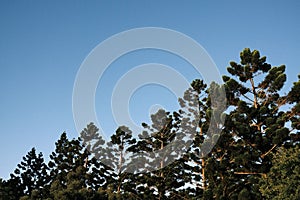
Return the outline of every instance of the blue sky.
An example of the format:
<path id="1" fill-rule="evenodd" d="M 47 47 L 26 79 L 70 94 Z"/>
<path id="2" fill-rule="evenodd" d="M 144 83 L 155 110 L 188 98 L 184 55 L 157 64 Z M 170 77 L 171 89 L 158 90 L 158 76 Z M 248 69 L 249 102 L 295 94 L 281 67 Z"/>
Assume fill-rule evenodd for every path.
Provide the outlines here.
<path id="1" fill-rule="evenodd" d="M 300 65 L 298 61 L 300 54 L 300 28 L 299 24 L 300 16 L 300 1 L 273 1 L 269 0 L 261 1 L 256 0 L 250 1 L 123 1 L 31 1 L 19 1 L 1 0 L 0 5 L 0 125 L 1 129 L 0 152 L 0 177 L 7 178 L 24 156 L 32 147 L 36 147 L 38 151 L 42 151 L 47 160 L 49 154 L 54 148 L 54 144 L 62 132 L 66 131 L 70 137 L 77 137 L 72 112 L 72 98 L 73 86 L 79 67 L 91 50 L 104 40 L 113 35 L 129 29 L 141 27 L 162 27 L 172 29 L 183 33 L 191 37 L 203 46 L 213 59 L 222 74 L 226 74 L 226 67 L 231 60 L 239 61 L 239 52 L 246 47 L 260 50 L 261 54 L 267 56 L 268 62 L 275 66 L 283 64 L 287 65 L 288 80 L 287 87 L 290 86 L 300 72 Z M 127 55 L 117 60 L 111 68 L 106 72 L 102 86 L 97 89 L 96 102 L 97 114 L 109 113 L 109 92 L 116 80 L 130 68 L 143 63 L 152 62 L 164 63 L 175 67 L 190 80 L 198 77 L 184 61 L 167 53 L 151 50 L 146 50 Z M 171 110 L 176 108 L 176 104 L 168 103 L 177 99 L 168 91 L 156 86 L 146 86 L 134 93 L 130 106 L 134 120 L 138 123 L 147 120 L 149 106 L 157 102 L 164 105 Z M 115 128 L 110 113 L 98 118 L 104 122 L 104 129 L 108 132 L 113 132 Z M 158 98 L 163 94 L 165 98 Z"/>

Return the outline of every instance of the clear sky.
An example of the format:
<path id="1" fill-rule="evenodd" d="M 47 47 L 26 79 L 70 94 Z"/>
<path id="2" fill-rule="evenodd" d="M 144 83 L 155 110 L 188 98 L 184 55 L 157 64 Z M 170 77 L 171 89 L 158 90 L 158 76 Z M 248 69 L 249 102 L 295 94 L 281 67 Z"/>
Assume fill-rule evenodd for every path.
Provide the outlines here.
<path id="1" fill-rule="evenodd" d="M 261 54 L 267 56 L 270 63 L 275 66 L 287 64 L 288 86 L 290 86 L 300 72 L 300 64 L 298 60 L 300 56 L 300 11 L 300 1 L 296 0 L 283 1 L 265 0 L 239 1 L 214 1 L 170 1 L 80 1 L 76 0 L 60 1 L 41 1 L 35 0 L 21 1 L 1 0 L 0 5 L 0 125 L 1 130 L 0 149 L 0 177 L 7 178 L 28 151 L 33 147 L 42 152 L 47 160 L 49 154 L 54 148 L 54 144 L 62 132 L 66 131 L 69 137 L 77 137 L 72 112 L 72 98 L 73 86 L 79 67 L 91 50 L 104 40 L 113 35 L 129 29 L 141 27 L 162 27 L 179 31 L 191 37 L 203 46 L 214 60 L 222 75 L 226 72 L 226 68 L 230 60 L 239 61 L 239 52 L 246 47 L 260 50 Z M 122 57 L 108 70 L 103 80 L 107 82 L 97 89 L 96 104 L 99 120 L 103 120 L 105 130 L 112 133 L 116 127 L 109 113 L 109 92 L 120 76 L 132 67 L 149 62 L 163 63 L 175 67 L 191 81 L 199 76 L 189 69 L 188 64 L 176 57 L 163 52 L 149 50 L 134 53 Z M 148 106 L 157 103 L 163 104 L 168 110 L 176 109 L 176 104 L 170 103 L 169 99 L 177 100 L 169 91 L 157 86 L 146 86 L 134 93 L 130 106 L 133 118 L 138 123 L 148 120 Z M 162 93 L 165 98 L 159 98 Z"/>

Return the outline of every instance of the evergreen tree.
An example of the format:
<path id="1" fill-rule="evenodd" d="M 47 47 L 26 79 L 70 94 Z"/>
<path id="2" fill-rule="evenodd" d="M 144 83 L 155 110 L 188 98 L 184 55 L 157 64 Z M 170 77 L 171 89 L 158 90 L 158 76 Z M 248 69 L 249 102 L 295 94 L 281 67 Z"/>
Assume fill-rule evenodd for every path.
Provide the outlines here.
<path id="1" fill-rule="evenodd" d="M 11 179 L 16 179 L 16 178 L 20 180 L 20 185 L 19 187 L 23 189 L 23 193 L 24 195 L 29 197 L 33 195 L 37 198 L 45 198 L 47 194 L 47 190 L 49 178 L 47 172 L 48 166 L 44 163 L 44 159 L 41 151 L 37 156 L 35 148 L 32 148 L 23 159 L 20 164 L 18 164 L 16 170 L 15 168 L 14 174 L 11 174 Z"/>
<path id="2" fill-rule="evenodd" d="M 104 163 L 107 163 L 112 170 L 111 174 L 112 180 L 109 182 L 108 189 L 115 192 L 109 192 L 109 199 L 121 199 L 125 198 L 136 199 L 136 193 L 135 188 L 136 186 L 133 180 L 132 181 L 134 175 L 132 173 L 128 173 L 128 168 L 130 164 L 130 159 L 131 147 L 136 143 L 136 139 L 133 137 L 132 132 L 128 127 L 124 126 L 120 126 L 116 131 L 111 137 L 111 140 L 107 143 L 107 147 L 105 153 L 106 159 L 105 157 Z"/>
<path id="3" fill-rule="evenodd" d="M 203 197 L 205 200 L 210 192 L 208 185 L 209 185 L 209 180 L 207 176 L 207 168 L 209 157 L 214 156 L 214 151 L 219 151 L 219 149 L 213 149 L 219 138 L 223 127 L 225 116 L 224 111 L 226 108 L 226 97 L 224 88 L 215 83 L 211 83 L 209 89 L 203 80 L 196 79 L 191 83 L 191 87 L 185 93 L 182 99 L 179 99 L 181 107 L 181 117 L 182 115 L 181 125 L 186 136 L 193 132 L 193 142 L 188 152 L 189 159 L 187 163 L 191 172 L 192 181 L 191 182 L 192 185 L 189 190 L 189 194 L 198 198 Z"/>
<path id="4" fill-rule="evenodd" d="M 214 151 L 208 159 L 207 172 L 209 179 L 209 187 L 211 191 L 210 198 L 217 199 L 262 199 L 261 194 L 259 191 L 259 178 L 266 175 L 269 171 L 272 165 L 272 159 L 269 153 L 274 152 L 289 139 L 289 130 L 286 126 L 287 114 L 280 108 L 286 104 L 286 97 L 280 94 L 280 90 L 286 81 L 285 66 L 273 67 L 266 62 L 266 57 L 261 57 L 257 50 L 252 51 L 247 48 L 241 52 L 240 56 L 241 60 L 240 64 L 234 62 L 230 62 L 230 67 L 227 68 L 232 77 L 222 76 L 225 83 L 229 109 L 229 113 L 226 119 L 223 133 L 215 149 L 220 149 L 220 151 Z"/>
<path id="5" fill-rule="evenodd" d="M 287 116 L 291 125 L 291 133 L 290 135 L 291 139 L 287 144 L 286 142 L 286 146 L 293 145 L 296 143 L 299 143 L 300 139 L 300 73 L 298 76 L 298 81 L 296 82 L 294 82 L 293 86 L 287 96 L 287 102 L 291 105 L 293 105 L 291 109 L 287 112 Z"/>
<path id="6" fill-rule="evenodd" d="M 205 174 L 205 162 L 204 153 L 201 149 L 201 145 L 203 144 L 209 125 L 209 119 L 207 113 L 209 107 L 206 105 L 207 99 L 207 85 L 201 80 L 197 79 L 192 82 L 191 87 L 184 94 L 183 98 L 179 98 L 179 102 L 181 107 L 180 114 L 182 116 L 181 125 L 185 134 L 195 133 L 191 147 L 188 152 L 189 159 L 187 163 L 189 164 L 191 171 L 191 184 L 194 189 L 190 188 L 190 194 L 199 198 L 203 196 L 203 192 L 206 188 L 207 182 Z"/>
<path id="7" fill-rule="evenodd" d="M 106 190 L 108 185 L 112 180 L 114 176 L 114 172 L 113 169 L 108 165 L 112 162 L 108 161 L 107 160 L 107 152 L 106 147 L 107 147 L 104 140 L 101 135 L 100 136 L 99 129 L 92 123 L 91 123 L 87 125 L 87 127 L 80 133 L 81 139 L 82 137 L 83 144 L 90 153 L 89 160 L 89 166 L 90 168 L 89 172 L 91 179 L 90 179 L 88 184 L 90 187 L 96 191 L 100 188 L 102 190 Z"/>
<path id="8" fill-rule="evenodd" d="M 241 63 L 231 62 L 228 68 L 229 76 L 222 76 L 225 84 L 221 86 L 212 82 L 209 87 L 201 80 L 196 79 L 192 82 L 190 87 L 179 100 L 180 109 L 172 113 L 161 110 L 151 116 L 151 124 L 142 124 L 144 130 L 135 139 L 129 127 L 120 126 L 111 137 L 109 142 L 105 143 L 96 126 L 91 122 L 80 134 L 80 138 L 70 140 L 64 132 L 55 144 L 55 149 L 50 156 L 50 161 L 47 166 L 44 162 L 42 153 L 37 154 L 35 148 L 31 149 L 7 180 L 0 179 L 0 200 L 31 199 L 88 200 L 105 199 L 111 200 L 124 199 L 234 199 L 240 200 L 255 199 L 300 199 L 300 167 L 300 146 L 300 75 L 288 93 L 284 94 L 281 90 L 286 80 L 285 65 L 271 67 L 266 61 L 266 57 L 261 57 L 257 50 L 252 51 L 247 48 L 240 53 Z M 226 89 L 226 102 L 224 97 Z"/>
<path id="9" fill-rule="evenodd" d="M 185 141 L 183 140 L 184 134 L 179 131 L 180 115 L 175 112 L 172 114 L 161 109 L 156 113 L 151 116 L 152 123 L 151 126 L 143 123 L 145 130 L 139 137 L 140 138 L 136 145 L 131 148 L 136 152 L 138 152 L 137 156 L 143 155 L 143 159 L 138 157 L 140 163 L 134 162 L 136 167 L 141 174 L 137 173 L 136 178 L 137 192 L 141 198 L 162 199 L 179 199 L 181 198 L 186 194 L 179 189 L 184 186 L 186 181 L 188 182 L 189 177 L 185 176 L 186 172 L 185 169 L 187 166 L 184 161 L 184 158 L 180 158 L 182 149 L 184 147 Z"/>
<path id="10" fill-rule="evenodd" d="M 296 147 L 291 147 L 287 148 L 281 147 L 279 149 L 273 156 L 273 165 L 270 171 L 265 178 L 262 178 L 260 184 L 260 190 L 262 194 L 266 199 L 279 200 L 285 199 L 286 200 L 296 200 L 300 199 L 300 150 L 299 146 L 294 146 Z"/>
<path id="11" fill-rule="evenodd" d="M 23 190 L 23 189 L 21 186 L 21 181 L 19 177 L 12 177 L 7 181 L 0 179 L 0 200 L 17 200 L 22 196 L 24 195 Z"/>
<path id="12" fill-rule="evenodd" d="M 56 147 L 54 152 L 50 156 L 51 159 L 48 165 L 50 169 L 50 176 L 52 177 L 50 191 L 51 196 L 55 199 L 69 199 L 72 192 L 73 186 L 76 186 L 78 190 L 78 188 L 86 188 L 89 178 L 87 174 L 88 168 L 87 170 L 86 164 L 88 156 L 89 155 L 87 150 L 85 150 L 81 144 L 79 139 L 68 140 L 66 133 L 63 133 L 58 141 L 55 143 Z M 76 180 L 71 180 L 71 178 L 76 178 Z"/>

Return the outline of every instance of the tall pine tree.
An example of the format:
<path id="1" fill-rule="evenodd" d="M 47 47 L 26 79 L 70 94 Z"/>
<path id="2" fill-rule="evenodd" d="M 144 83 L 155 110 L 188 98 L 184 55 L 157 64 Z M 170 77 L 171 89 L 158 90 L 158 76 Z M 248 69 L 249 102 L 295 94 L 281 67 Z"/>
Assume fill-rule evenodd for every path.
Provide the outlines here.
<path id="1" fill-rule="evenodd" d="M 225 128 L 215 149 L 221 149 L 212 153 L 209 157 L 207 168 L 207 175 L 210 179 L 209 184 L 211 194 L 210 198 L 217 199 L 262 199 L 261 194 L 259 191 L 259 178 L 266 175 L 269 171 L 272 165 L 272 158 L 270 153 L 276 151 L 279 146 L 289 139 L 289 130 L 286 126 L 287 118 L 286 112 L 280 108 L 286 104 L 286 99 L 280 92 L 286 80 L 285 70 L 285 66 L 273 67 L 266 62 L 266 57 L 261 57 L 257 50 L 252 51 L 247 48 L 240 53 L 241 63 L 231 62 L 227 69 L 232 77 L 223 76 L 224 83 L 225 81 L 229 109 L 225 124 Z"/>
<path id="2" fill-rule="evenodd" d="M 18 164 L 16 169 L 14 170 L 14 174 L 11 174 L 11 179 L 16 179 L 16 178 L 20 180 L 20 183 L 19 188 L 24 190 L 22 192 L 25 196 L 29 197 L 33 196 L 36 198 L 46 198 L 47 196 L 47 192 L 49 180 L 49 177 L 47 173 L 48 168 L 46 164 L 44 163 L 44 159 L 42 153 L 36 154 L 36 152 L 35 148 L 32 148 L 23 159 L 20 164 Z"/>

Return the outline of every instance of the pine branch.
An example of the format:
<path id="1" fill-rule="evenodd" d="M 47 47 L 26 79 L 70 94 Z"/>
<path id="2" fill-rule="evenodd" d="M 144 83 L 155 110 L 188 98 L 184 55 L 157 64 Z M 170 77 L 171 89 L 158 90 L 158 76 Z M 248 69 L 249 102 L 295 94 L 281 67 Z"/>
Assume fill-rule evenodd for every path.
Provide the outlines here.
<path id="1" fill-rule="evenodd" d="M 203 190 L 206 190 L 207 186 L 206 187 L 206 183 L 205 168 L 205 161 L 203 157 L 201 160 L 201 172 L 203 183 Z"/>
<path id="2" fill-rule="evenodd" d="M 260 175 L 264 177 L 268 176 L 264 173 L 254 172 L 234 172 L 234 174 L 239 175 Z"/>
<path id="3" fill-rule="evenodd" d="M 269 150 L 265 153 L 260 156 L 262 159 L 270 153 L 271 153 L 272 150 L 277 147 L 277 144 L 274 144 L 270 150 Z"/>
<path id="4" fill-rule="evenodd" d="M 249 126 L 252 127 L 257 127 L 257 130 L 261 132 L 261 127 L 263 124 L 263 122 L 261 122 L 257 124 L 257 122 L 254 122 L 252 119 L 253 123 Z"/>
<path id="5" fill-rule="evenodd" d="M 254 97 L 254 107 L 257 108 L 258 107 L 257 102 L 257 95 L 255 90 L 255 86 L 254 83 L 253 78 L 250 78 L 251 86 L 252 86 L 252 90 Z"/>
<path id="6" fill-rule="evenodd" d="M 243 97 L 247 99 L 251 102 L 256 103 L 254 101 L 247 96 L 243 94 L 242 95 Z"/>

